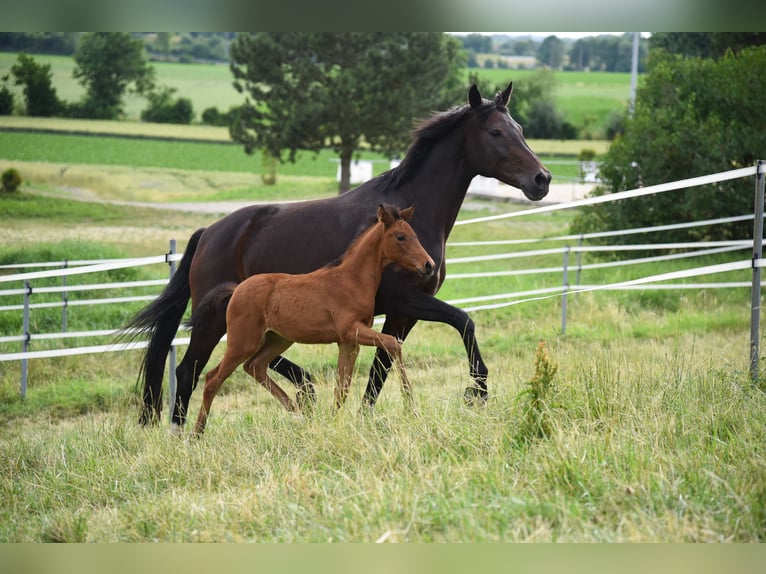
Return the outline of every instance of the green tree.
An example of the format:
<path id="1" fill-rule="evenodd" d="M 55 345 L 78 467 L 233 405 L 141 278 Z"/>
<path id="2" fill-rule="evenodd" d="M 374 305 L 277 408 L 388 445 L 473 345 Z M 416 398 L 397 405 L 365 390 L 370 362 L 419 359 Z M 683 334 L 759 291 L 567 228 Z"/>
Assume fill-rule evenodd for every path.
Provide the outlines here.
<path id="1" fill-rule="evenodd" d="M 652 51 L 650 69 L 638 91 L 634 116 L 626 122 L 624 134 L 614 141 L 602 162 L 601 177 L 604 183 L 593 192 L 600 195 L 752 165 L 766 151 L 766 134 L 761 120 L 763 105 L 762 96 L 766 91 L 766 46 L 745 48 L 737 54 L 730 52 L 718 60 L 682 57 L 662 51 Z M 576 233 L 667 224 L 752 213 L 752 194 L 743 191 L 742 182 L 733 181 L 659 194 L 591 207 L 576 216 L 571 229 Z M 743 238 L 752 233 L 752 223 L 745 222 L 664 232 L 658 241 Z"/>
<path id="2" fill-rule="evenodd" d="M 122 98 L 128 90 L 142 95 L 150 92 L 154 85 L 155 71 L 144 58 L 144 45 L 142 39 L 134 39 L 130 34 L 122 32 L 117 33 L 95 32 L 83 35 L 74 57 L 76 65 L 72 75 L 83 84 L 87 92 L 82 107 L 82 114 L 88 117 L 103 119 L 116 119 L 122 112 Z"/>
<path id="3" fill-rule="evenodd" d="M 465 56 L 459 41 L 449 35 L 437 33 L 254 33 L 238 35 L 231 47 L 231 66 L 237 90 L 247 96 L 240 110 L 240 118 L 231 128 L 232 138 L 243 143 L 248 154 L 257 148 L 280 160 L 294 161 L 297 149 L 318 151 L 329 145 L 339 154 L 341 165 L 340 192 L 349 190 L 350 161 L 363 142 L 384 153 L 397 155 L 406 149 L 413 120 L 455 103 L 462 90 L 462 71 L 465 65 Z"/>
<path id="4" fill-rule="evenodd" d="M 552 35 L 545 38 L 538 49 L 537 58 L 540 63 L 553 69 L 558 69 L 562 67 L 564 55 L 564 42 L 555 35 Z"/>
<path id="5" fill-rule="evenodd" d="M 45 117 L 54 116 L 62 109 L 62 105 L 57 96 L 56 91 L 52 84 L 52 73 L 50 64 L 39 64 L 31 56 L 22 53 L 18 56 L 17 61 L 11 68 L 11 74 L 14 78 L 14 84 L 23 86 L 23 91 L 27 115 Z"/>
<path id="6" fill-rule="evenodd" d="M 652 49 L 662 49 L 668 52 L 691 57 L 712 58 L 718 58 L 730 51 L 736 52 L 746 47 L 766 44 L 766 33 L 762 32 L 662 32 L 653 34 L 650 39 L 650 45 Z"/>

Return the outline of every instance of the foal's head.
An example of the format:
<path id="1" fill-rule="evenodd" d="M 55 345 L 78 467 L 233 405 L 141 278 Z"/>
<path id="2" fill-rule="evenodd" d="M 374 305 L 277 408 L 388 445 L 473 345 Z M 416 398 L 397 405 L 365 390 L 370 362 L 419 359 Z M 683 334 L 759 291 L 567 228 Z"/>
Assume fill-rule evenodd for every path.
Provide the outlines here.
<path id="1" fill-rule="evenodd" d="M 434 261 L 425 250 L 418 239 L 417 235 L 409 224 L 414 212 L 415 205 L 401 210 L 394 206 L 380 204 L 377 213 L 378 222 L 382 224 L 384 228 L 383 234 L 382 249 L 384 259 L 397 264 L 406 269 L 417 273 L 424 278 L 432 275 L 435 269 Z"/>

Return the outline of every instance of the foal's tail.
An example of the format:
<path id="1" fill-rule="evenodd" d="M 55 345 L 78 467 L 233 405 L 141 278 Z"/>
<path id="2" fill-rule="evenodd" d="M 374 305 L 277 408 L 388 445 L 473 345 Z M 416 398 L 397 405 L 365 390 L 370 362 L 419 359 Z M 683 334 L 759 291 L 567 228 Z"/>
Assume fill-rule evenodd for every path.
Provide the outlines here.
<path id="1" fill-rule="evenodd" d="M 192 235 L 177 269 L 167 286 L 155 300 L 140 311 L 124 327 L 138 331 L 131 337 L 136 338 L 142 333 L 148 333 L 150 338 L 139 372 L 137 386 L 139 389 L 143 378 L 143 407 L 140 418 L 140 424 L 145 425 L 159 420 L 162 406 L 162 385 L 166 359 L 191 295 L 189 283 L 189 275 L 192 260 L 204 228 L 200 228 Z"/>
<path id="2" fill-rule="evenodd" d="M 208 291 L 197 306 L 191 317 L 185 322 L 185 326 L 193 329 L 198 326 L 203 326 L 207 324 L 215 318 L 225 315 L 228 304 L 238 284 L 234 282 L 226 282 L 218 285 Z"/>

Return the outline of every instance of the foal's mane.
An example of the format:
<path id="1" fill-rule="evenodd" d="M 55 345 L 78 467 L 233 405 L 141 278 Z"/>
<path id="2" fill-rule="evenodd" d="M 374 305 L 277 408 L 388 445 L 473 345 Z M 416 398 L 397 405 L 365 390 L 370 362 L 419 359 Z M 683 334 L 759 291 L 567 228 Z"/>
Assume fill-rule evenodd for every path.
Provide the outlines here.
<path id="1" fill-rule="evenodd" d="M 401 163 L 397 167 L 381 176 L 381 184 L 384 189 L 395 189 L 413 177 L 435 144 L 453 130 L 457 125 L 461 123 L 472 108 L 469 104 L 464 104 L 442 112 L 438 112 L 420 122 L 412 131 L 412 143 Z M 479 116 L 480 123 L 494 110 L 507 111 L 507 108 L 500 103 L 499 92 L 494 100 L 484 99 L 479 107 L 475 111 Z"/>

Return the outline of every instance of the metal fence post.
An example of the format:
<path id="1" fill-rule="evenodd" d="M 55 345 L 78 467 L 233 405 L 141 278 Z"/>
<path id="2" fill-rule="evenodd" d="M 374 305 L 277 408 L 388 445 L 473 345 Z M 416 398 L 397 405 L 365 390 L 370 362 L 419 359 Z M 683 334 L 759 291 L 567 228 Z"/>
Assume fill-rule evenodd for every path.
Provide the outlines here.
<path id="1" fill-rule="evenodd" d="M 750 350 L 750 377 L 753 382 L 757 382 L 759 377 L 759 331 L 761 296 L 761 269 L 756 263 L 761 259 L 762 251 L 764 204 L 764 166 L 766 162 L 757 159 L 756 166 L 755 191 L 754 222 L 751 305 L 751 327 Z"/>
<path id="2" fill-rule="evenodd" d="M 169 389 L 169 399 L 168 410 L 171 423 L 176 397 L 176 346 L 171 344 L 169 355 L 168 369 Z M 176 239 L 171 239 L 169 243 L 169 252 L 166 259 L 169 265 L 171 281 L 176 269 L 176 262 L 170 256 L 176 254 Z"/>
<path id="3" fill-rule="evenodd" d="M 569 289 L 568 276 L 568 263 L 570 248 L 567 244 L 563 254 L 563 284 L 562 307 L 562 315 L 561 334 L 565 336 L 566 328 L 567 293 Z"/>
<path id="4" fill-rule="evenodd" d="M 29 281 L 25 281 L 24 307 L 23 312 L 23 333 L 24 339 L 22 345 L 22 352 L 25 353 L 29 350 L 30 334 L 29 330 L 30 316 L 30 297 L 32 289 Z M 24 357 L 21 361 L 21 397 L 23 400 L 26 396 L 28 373 L 28 359 Z"/>

